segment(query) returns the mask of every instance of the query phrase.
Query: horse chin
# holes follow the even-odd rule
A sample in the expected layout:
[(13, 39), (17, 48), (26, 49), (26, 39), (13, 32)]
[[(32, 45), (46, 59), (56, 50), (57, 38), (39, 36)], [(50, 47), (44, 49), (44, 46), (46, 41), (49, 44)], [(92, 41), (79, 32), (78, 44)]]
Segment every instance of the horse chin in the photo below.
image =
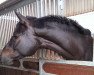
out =
[(12, 59), (9, 61), (2, 61), (2, 64), (5, 65), (13, 65), (13, 60)]
[(13, 65), (13, 61), (9, 61), (11, 62), (6, 62), (8, 63), (4, 65)]

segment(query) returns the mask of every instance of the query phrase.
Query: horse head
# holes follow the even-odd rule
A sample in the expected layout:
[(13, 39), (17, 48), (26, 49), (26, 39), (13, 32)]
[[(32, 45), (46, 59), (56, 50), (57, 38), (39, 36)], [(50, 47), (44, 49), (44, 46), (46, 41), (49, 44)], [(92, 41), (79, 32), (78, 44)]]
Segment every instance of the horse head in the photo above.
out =
[(44, 17), (40, 18), (30, 17), (25, 17), (19, 13), (15, 12), (19, 20), (19, 22), (17, 24), (12, 37), (10, 39), (8, 43), (6, 44), (1, 53), (1, 59), (2, 63), (9, 65), (13, 63), (12, 61), (15, 60), (23, 58), (23, 57), (33, 55), (36, 51), (37, 49), (42, 48), (46, 48), (54, 51), (58, 53), (64, 57), (65, 59), (72, 60), (86, 60), (92, 61), (93, 54), (93, 50), (92, 46), (93, 44), (92, 40), (91, 33), (88, 29), (86, 29), (81, 26), (76, 22), (72, 20), (65, 17), (51, 16)]
[[(38, 44), (35, 34), (34, 29), (32, 27), (32, 23), (25, 17), (19, 13), (15, 12), (19, 20), (19, 22), (18, 22), (13, 34), (13, 35), (8, 43), (6, 44), (1, 53), (1, 61), (5, 64), (9, 64), (7, 65), (12, 64), (12, 60), (15, 59), (13, 60), (17, 59), (22, 58), (26, 56), (28, 56), (34, 54), (36, 49), (37, 49), (38, 45)], [(33, 19), (35, 19), (34, 17)]]

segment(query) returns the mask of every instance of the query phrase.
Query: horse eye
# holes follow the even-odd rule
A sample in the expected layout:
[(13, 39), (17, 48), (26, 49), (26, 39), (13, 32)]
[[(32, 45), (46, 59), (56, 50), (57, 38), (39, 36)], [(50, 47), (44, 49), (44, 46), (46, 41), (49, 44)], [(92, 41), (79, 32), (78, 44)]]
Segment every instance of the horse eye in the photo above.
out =
[(16, 36), (12, 36), (16, 39), (19, 37), (15, 35)]

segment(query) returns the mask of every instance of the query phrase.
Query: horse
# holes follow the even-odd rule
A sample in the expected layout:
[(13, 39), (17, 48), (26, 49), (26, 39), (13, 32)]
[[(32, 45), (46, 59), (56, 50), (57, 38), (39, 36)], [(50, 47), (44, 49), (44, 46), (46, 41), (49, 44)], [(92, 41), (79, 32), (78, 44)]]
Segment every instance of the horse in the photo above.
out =
[(1, 62), (4, 64), (9, 65), (13, 64), (13, 60), (16, 60), (24, 58), (24, 57), (33, 55), (36, 51), (42, 48), (53, 50), (53, 51), (58, 53), (58, 54), (63, 56), (66, 60), (75, 60), (88, 61), (92, 61), (93, 55), (93, 39), (92, 39), (90, 30), (82, 27), (79, 23), (73, 20), (66, 17), (62, 17), (57, 15), (50, 15), (38, 18), (37, 17), (27, 16), (26, 17), (19, 13), (20, 12), (15, 12), (15, 13), (19, 20), (13, 33), (13, 35), (10, 39), (8, 43), (6, 44), (1, 53)]

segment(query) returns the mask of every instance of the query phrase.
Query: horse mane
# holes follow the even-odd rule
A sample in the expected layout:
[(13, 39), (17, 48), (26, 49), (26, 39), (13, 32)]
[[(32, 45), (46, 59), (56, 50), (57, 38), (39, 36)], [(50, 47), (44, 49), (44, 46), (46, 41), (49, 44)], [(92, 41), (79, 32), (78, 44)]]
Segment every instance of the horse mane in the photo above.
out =
[(32, 26), (33, 25), (38, 28), (44, 28), (45, 24), (43, 23), (48, 22), (55, 22), (60, 23), (57, 25), (62, 25), (60, 24), (67, 25), (68, 27), (71, 31), (73, 29), (69, 28), (70, 27), (74, 27), (75, 28), (74, 33), (76, 31), (80, 33), (81, 34), (86, 35), (90, 35), (91, 37), (91, 33), (89, 29), (86, 29), (82, 27), (79, 23), (71, 19), (64, 17), (63, 17), (56, 15), (51, 15), (47, 16), (39, 18), (30, 16), (26, 16), (27, 19), (31, 21), (29, 22), (32, 22)]
[(68, 18), (55, 15), (48, 15), (50, 16), (40, 17), (42, 18), (37, 18), (35, 21), (35, 27), (40, 28), (44, 28), (45, 24), (43, 23), (50, 22), (55, 22), (60, 23), (57, 25), (67, 25), (69, 27), (74, 27), (75, 29), (74, 33), (76, 31), (80, 33), (80, 34), (89, 35), (91, 36), (91, 33), (89, 29), (86, 29), (82, 27), (79, 23), (73, 20)]

